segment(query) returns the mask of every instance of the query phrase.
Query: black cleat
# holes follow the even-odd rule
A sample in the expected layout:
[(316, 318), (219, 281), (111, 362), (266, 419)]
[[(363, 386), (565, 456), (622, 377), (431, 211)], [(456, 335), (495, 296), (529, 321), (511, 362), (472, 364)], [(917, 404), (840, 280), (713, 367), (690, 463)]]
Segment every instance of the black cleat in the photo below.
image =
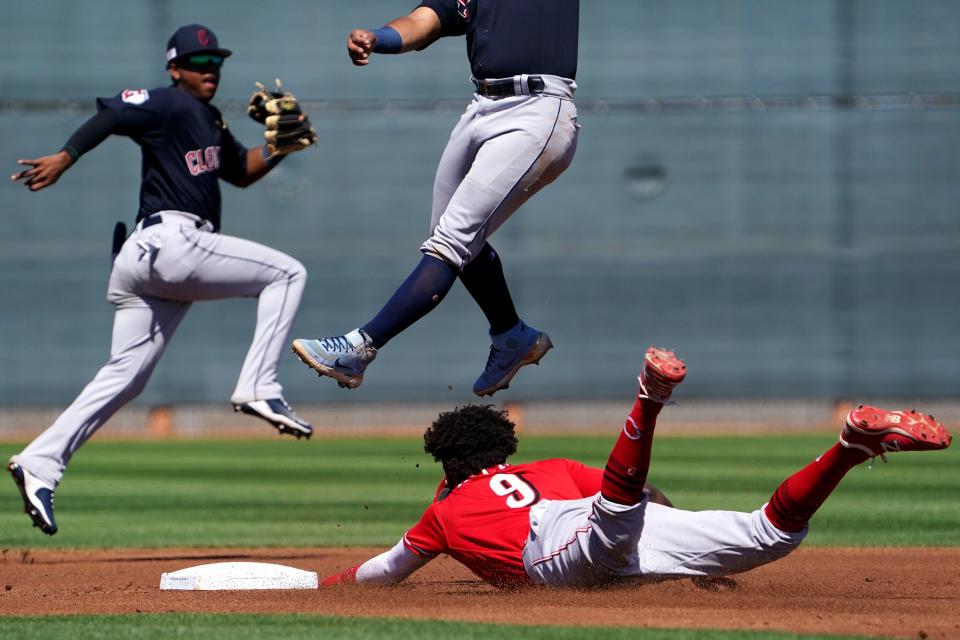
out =
[(257, 400), (234, 405), (234, 410), (263, 419), (271, 424), (282, 434), (288, 433), (298, 438), (304, 437), (308, 439), (313, 435), (313, 428), (309, 423), (298, 417), (288, 403), (282, 397), (265, 400)]
[(28, 471), (16, 463), (10, 462), (7, 467), (22, 496), (24, 507), (24, 512), (30, 516), (33, 522), (33, 526), (38, 527), (44, 533), (48, 535), (54, 535), (58, 529), (54, 517), (54, 490), (45, 483), (34, 476)]

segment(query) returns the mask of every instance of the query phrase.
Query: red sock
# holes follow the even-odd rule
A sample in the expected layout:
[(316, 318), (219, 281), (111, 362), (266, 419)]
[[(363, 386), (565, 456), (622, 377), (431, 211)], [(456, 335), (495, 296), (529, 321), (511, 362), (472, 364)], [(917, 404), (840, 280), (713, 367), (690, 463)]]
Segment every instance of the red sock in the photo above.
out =
[(631, 505), (639, 503), (643, 496), (643, 489), (649, 468), (652, 442), (657, 416), (662, 408), (662, 404), (638, 398), (612, 450), (605, 468), (601, 483), (601, 493), (604, 498), (621, 505)]
[(765, 514), (772, 524), (782, 531), (791, 532), (799, 532), (805, 528), (809, 520), (832, 492), (847, 472), (870, 457), (860, 450), (844, 447), (837, 443), (818, 458), (785, 480), (775, 491), (765, 508)]

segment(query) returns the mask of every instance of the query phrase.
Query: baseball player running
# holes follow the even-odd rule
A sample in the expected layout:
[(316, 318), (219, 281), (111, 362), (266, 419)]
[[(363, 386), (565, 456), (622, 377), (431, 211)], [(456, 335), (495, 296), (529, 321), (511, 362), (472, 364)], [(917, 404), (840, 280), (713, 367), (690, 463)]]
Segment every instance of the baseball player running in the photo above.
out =
[(324, 585), (347, 581), (386, 584), (398, 583), (438, 555), (446, 552), (493, 586), (510, 588), (532, 584), (560, 587), (601, 585), (632, 576), (653, 579), (728, 575), (743, 572), (786, 556), (798, 546), (807, 533), (809, 520), (849, 470), (868, 459), (891, 452), (946, 449), (952, 436), (931, 417), (912, 411), (889, 411), (864, 405), (849, 413), (837, 443), (780, 485), (766, 504), (751, 513), (727, 511), (683, 511), (651, 502), (644, 491), (657, 415), (686, 374), (686, 366), (672, 352), (650, 347), (639, 377), (639, 395), (602, 472), (571, 460), (558, 459), (511, 465), (506, 460), (517, 449), (513, 426), (504, 413), (489, 407), (467, 406), (441, 415), (424, 434), (425, 450), (443, 465), (445, 480), (435, 500), (393, 549), (326, 579)]
[(266, 125), (266, 145), (248, 150), (233, 137), (219, 111), (210, 103), (218, 89), (223, 61), (232, 53), (220, 47), (212, 30), (194, 23), (180, 28), (168, 40), (166, 59), (172, 86), (125, 91), (114, 97), (97, 99), (98, 112), (76, 131), (57, 154), (17, 162), (30, 167), (11, 176), (35, 192), (52, 185), (78, 158), (112, 134), (128, 136), (142, 148), (142, 181), (136, 227), (124, 243), (125, 229), (115, 236), (115, 255), (106, 298), (116, 307), (109, 361), (55, 422), (7, 465), (22, 495), (26, 512), (45, 534), (57, 533), (52, 497), (74, 452), (116, 412), (140, 393), (193, 301), (241, 297), (258, 297), (256, 330), (231, 399), (236, 410), (266, 420), (281, 432), (309, 438), (313, 427), (297, 416), (284, 399), (276, 377), (277, 365), (306, 282), (304, 265), (288, 255), (257, 243), (219, 234), (221, 213), (220, 179), (244, 188), (267, 174), (286, 154), (313, 145), (317, 136), (292, 95), (261, 88), (252, 96), (249, 114)]
[[(547, 334), (526, 324), (518, 315), (505, 280), (500, 258), (487, 239), (531, 196), (556, 179), (573, 161), (579, 127), (573, 97), (576, 88), (579, 0), (424, 0), (413, 12), (376, 30), (353, 30), (347, 40), (347, 51), (355, 66), (369, 65), (372, 53), (395, 54), (424, 49), (440, 37), (465, 35), (476, 93), (451, 135), (435, 176), (430, 235), (420, 248), (422, 256), (418, 265), (374, 318), (345, 335), (319, 339), (294, 339), (293, 352), (321, 375), (335, 379), (342, 387), (355, 388), (361, 385), (365, 370), (383, 346), (438, 305), (458, 277), (487, 317), (492, 342), (486, 367), (473, 386), (474, 393), (484, 397), (506, 387), (522, 366), (538, 362), (553, 345)], [(383, 152), (399, 157), (386, 143)]]

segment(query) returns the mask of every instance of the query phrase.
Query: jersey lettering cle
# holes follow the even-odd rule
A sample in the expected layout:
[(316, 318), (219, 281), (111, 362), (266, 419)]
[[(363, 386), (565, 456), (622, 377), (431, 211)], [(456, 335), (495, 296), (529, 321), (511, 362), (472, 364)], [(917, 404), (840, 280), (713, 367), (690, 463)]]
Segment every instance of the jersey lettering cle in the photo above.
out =
[(140, 146), (142, 155), (140, 204), (137, 221), (163, 209), (192, 213), (211, 222), (216, 230), (220, 229), (221, 205), (219, 178), (236, 179), (245, 175), (247, 151), (222, 124), (222, 117), (214, 107), (175, 87), (163, 87), (147, 90), (126, 90), (114, 97), (97, 99), (98, 108), (113, 110), (118, 122), (114, 133), (129, 137)]
[(201, 173), (218, 171), (220, 164), (219, 156), (220, 150), (220, 146), (212, 146), (205, 149), (200, 149), (188, 151), (185, 155), (185, 159), (188, 169), (192, 175), (198, 175)]

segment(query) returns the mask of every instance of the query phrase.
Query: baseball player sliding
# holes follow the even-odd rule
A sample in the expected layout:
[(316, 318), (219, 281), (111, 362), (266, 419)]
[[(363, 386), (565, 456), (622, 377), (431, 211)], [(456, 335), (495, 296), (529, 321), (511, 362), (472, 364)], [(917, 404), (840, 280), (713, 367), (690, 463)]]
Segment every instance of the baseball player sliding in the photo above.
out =
[[(459, 278), (486, 316), (492, 343), (486, 367), (473, 386), (473, 392), (482, 397), (507, 387), (521, 366), (539, 362), (552, 345), (549, 335), (526, 324), (518, 315), (506, 282), (499, 256), (487, 240), (528, 198), (553, 181), (572, 163), (579, 127), (573, 97), (576, 88), (579, 0), (424, 0), (413, 12), (373, 31), (360, 29), (351, 32), (347, 41), (348, 54), (356, 66), (369, 65), (372, 53), (395, 54), (424, 49), (440, 37), (465, 35), (475, 90), (475, 96), (451, 134), (435, 177), (429, 238), (421, 245), (422, 260), (373, 319), (343, 336), (293, 340), (293, 352), (320, 375), (334, 378), (342, 387), (355, 388), (361, 385), (365, 370), (383, 346), (438, 305)], [(403, 153), (384, 140), (383, 152), (400, 162)]]
[[(98, 112), (76, 131), (57, 154), (17, 162), (30, 167), (11, 176), (35, 192), (50, 186), (80, 157), (112, 134), (128, 136), (142, 148), (142, 179), (139, 208), (133, 233), (117, 248), (106, 297), (116, 306), (110, 357), (105, 366), (52, 425), (10, 461), (8, 466), (35, 526), (51, 536), (57, 531), (52, 497), (74, 452), (116, 412), (141, 392), (174, 332), (194, 301), (241, 297), (258, 297), (256, 330), (231, 399), (236, 410), (266, 420), (281, 432), (309, 438), (313, 427), (297, 416), (284, 399), (276, 376), (277, 364), (300, 301), (307, 274), (301, 263), (288, 255), (257, 243), (217, 233), (221, 225), (220, 179), (243, 188), (262, 178), (287, 154), (315, 144), (316, 134), (292, 95), (260, 88), (250, 100), (249, 115), (266, 126), (266, 145), (248, 150), (233, 137), (219, 111), (211, 103), (219, 85), (222, 63), (232, 52), (219, 47), (214, 32), (196, 23), (179, 28), (168, 41), (166, 56), (172, 86), (125, 91), (114, 97), (97, 99)], [(123, 241), (123, 230), (114, 241)]]
[(558, 459), (511, 465), (506, 460), (517, 449), (513, 426), (504, 413), (487, 406), (467, 406), (441, 415), (424, 434), (425, 450), (441, 463), (446, 477), (435, 500), (393, 549), (326, 579), (326, 585), (347, 581), (386, 584), (398, 583), (441, 553), (449, 554), (491, 585), (509, 588), (532, 584), (555, 586), (592, 586), (635, 577), (654, 579), (728, 575), (743, 572), (786, 556), (798, 546), (807, 533), (809, 520), (849, 470), (868, 459), (897, 451), (924, 451), (948, 448), (952, 436), (931, 417), (912, 411), (889, 411), (863, 405), (849, 413), (837, 443), (780, 485), (766, 504), (751, 513), (727, 511), (685, 511), (653, 503), (644, 491), (657, 415), (686, 374), (686, 366), (671, 351), (649, 348), (639, 379), (639, 395), (602, 472), (571, 460)]

